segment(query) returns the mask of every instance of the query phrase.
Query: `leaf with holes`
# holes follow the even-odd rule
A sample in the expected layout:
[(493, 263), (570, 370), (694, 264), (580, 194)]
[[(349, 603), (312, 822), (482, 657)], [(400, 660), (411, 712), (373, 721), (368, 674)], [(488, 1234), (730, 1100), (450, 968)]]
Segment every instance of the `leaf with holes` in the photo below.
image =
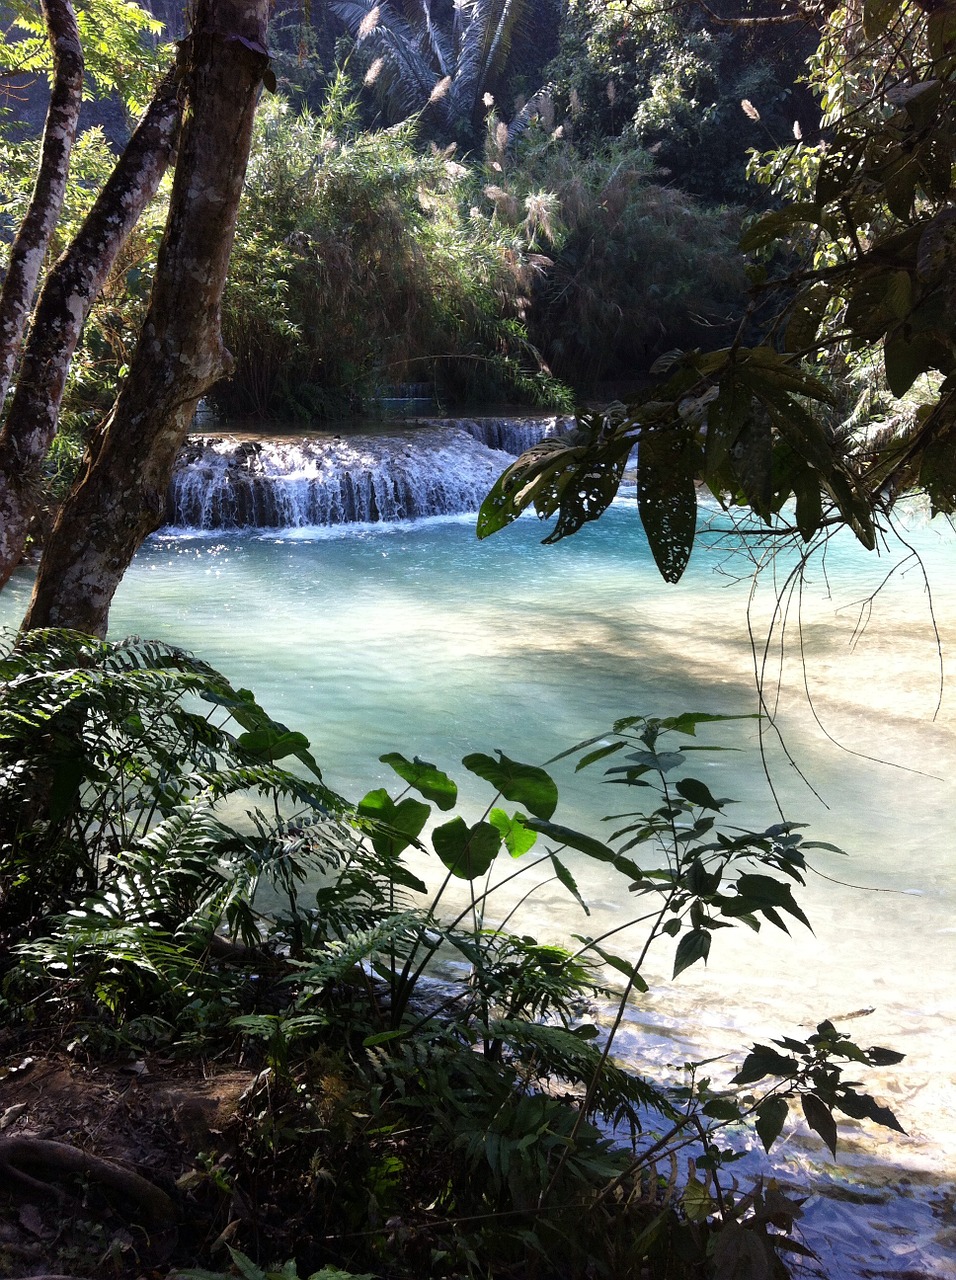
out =
[(676, 583), (682, 576), (689, 560), (695, 539), (697, 516), (695, 474), (699, 450), (685, 431), (651, 432), (640, 439), (637, 490), (639, 514), (656, 564), (665, 581)]

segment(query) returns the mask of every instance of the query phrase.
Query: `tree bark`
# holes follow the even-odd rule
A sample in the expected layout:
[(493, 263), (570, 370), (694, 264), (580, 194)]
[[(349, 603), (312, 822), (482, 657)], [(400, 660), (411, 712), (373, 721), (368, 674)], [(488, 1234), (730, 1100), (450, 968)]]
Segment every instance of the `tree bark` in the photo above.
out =
[(75, 239), (51, 270), (42, 289), (23, 354), (9, 411), (0, 434), (0, 588), (4, 585), (22, 557), (30, 524), (36, 510), (40, 471), (55, 434), (69, 366), (84, 323), (111, 270), (119, 252), (149, 201), (153, 198), (171, 158), (181, 118), (177, 70), (173, 69), (167, 74)]
[(220, 335), (220, 306), (248, 156), (259, 86), (268, 63), (266, 40), (269, 0), (200, 0), (188, 52), (187, 107), (170, 208), (143, 333), (110, 418), (91, 443), (83, 473), (61, 509), (47, 543), (24, 627), (62, 626), (105, 636), (111, 600), (126, 568), (143, 539), (160, 524), (175, 459), (200, 398), (232, 364)]
[(43, 262), (62, 208), (71, 154), (82, 101), (84, 61), (75, 15), (69, 0), (40, 0), (53, 53), (54, 77), (44, 131), (39, 169), (27, 213), (11, 246), (9, 263), (0, 298), (0, 407), (4, 403), (13, 375)]

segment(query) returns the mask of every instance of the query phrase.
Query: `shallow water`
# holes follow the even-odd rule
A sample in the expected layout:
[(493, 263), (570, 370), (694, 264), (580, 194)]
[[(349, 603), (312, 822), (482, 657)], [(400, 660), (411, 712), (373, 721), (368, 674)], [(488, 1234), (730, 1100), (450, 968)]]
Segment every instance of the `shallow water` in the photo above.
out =
[[(458, 763), (467, 751), (500, 748), (516, 759), (541, 762), (627, 713), (754, 712), (754, 660), (747, 633), (748, 565), (724, 547), (699, 548), (682, 585), (667, 587), (655, 572), (631, 503), (623, 500), (599, 523), (553, 548), (540, 548), (541, 525), (526, 519), (482, 545), (474, 539), (473, 519), (207, 535), (168, 532), (145, 546), (116, 596), (111, 632), (161, 637), (194, 650), (256, 693), (274, 715), (309, 735), (331, 785), (353, 797), (394, 777), (376, 758), (393, 749), (435, 760), (463, 783), (468, 776)], [(721, 930), (709, 962), (655, 988), (629, 1016), (618, 1050), (664, 1072), (692, 1057), (738, 1053), (756, 1038), (809, 1030), (821, 1018), (873, 1011), (846, 1024), (863, 1044), (891, 1044), (909, 1055), (877, 1088), (899, 1115), (909, 1137), (848, 1126), (849, 1158), (835, 1165), (810, 1136), (791, 1139), (775, 1161), (782, 1175), (800, 1180), (817, 1167), (808, 1236), (828, 1241), (823, 1275), (954, 1275), (952, 1188), (956, 1172), (956, 988), (956, 856), (952, 831), (952, 780), (956, 774), (956, 684), (942, 685), (929, 598), (917, 566), (888, 582), (860, 636), (860, 602), (883, 580), (892, 559), (868, 556), (848, 541), (835, 545), (802, 592), (802, 636), (791, 614), (781, 661), (777, 650), (764, 684), (769, 690), (782, 661), (782, 683), (775, 701), (787, 748), (819, 799), (777, 745), (768, 741), (771, 775), (788, 818), (811, 824), (810, 836), (842, 845), (848, 857), (822, 852), (802, 900), (815, 932)], [(767, 825), (778, 817), (761, 768), (756, 723), (750, 720), (700, 736), (739, 747), (703, 765), (711, 791), (741, 800), (733, 820)], [(629, 904), (619, 888), (583, 867), (580, 879), (593, 906), (589, 921), (549, 883), (528, 903), (523, 923), (544, 939), (623, 924)], [(956, 639), (956, 549), (952, 532), (915, 521), (907, 535), (918, 544), (933, 588), (932, 606), (945, 657)], [(621, 806), (597, 780), (556, 768), (566, 805), (557, 817), (598, 833), (597, 819)], [(774, 598), (767, 578), (753, 605), (755, 635), (763, 637)], [(2, 598), (2, 617), (15, 621), (28, 584), (21, 578)], [(665, 977), (672, 959), (662, 952), (647, 973)]]

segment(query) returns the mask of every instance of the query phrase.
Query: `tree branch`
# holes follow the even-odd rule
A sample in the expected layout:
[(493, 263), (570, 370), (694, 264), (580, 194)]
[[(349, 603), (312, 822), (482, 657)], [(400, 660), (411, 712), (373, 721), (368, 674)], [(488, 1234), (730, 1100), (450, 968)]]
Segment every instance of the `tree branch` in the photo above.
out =
[(60, 215), (82, 99), (84, 62), (75, 16), (69, 0), (41, 0), (53, 55), (53, 84), (44, 130), (39, 168), (29, 207), (12, 245), (7, 272), (0, 295), (0, 406), (4, 402), (13, 374), (44, 258)]
[(176, 68), (169, 70), (75, 239), (49, 273), (40, 296), (26, 344), (10, 409), (0, 434), (0, 588), (4, 585), (20, 560), (37, 503), (39, 472), (54, 437), (70, 362), (85, 321), (133, 227), (156, 192), (172, 155), (182, 115)]

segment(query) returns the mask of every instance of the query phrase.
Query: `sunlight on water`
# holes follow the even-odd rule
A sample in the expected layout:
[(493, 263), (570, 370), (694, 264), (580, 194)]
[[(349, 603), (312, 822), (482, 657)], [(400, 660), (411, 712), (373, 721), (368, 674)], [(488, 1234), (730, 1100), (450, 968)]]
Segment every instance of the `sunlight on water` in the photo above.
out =
[[(746, 558), (720, 545), (699, 548), (683, 584), (670, 588), (656, 574), (630, 502), (622, 501), (601, 522), (553, 548), (540, 548), (541, 526), (527, 519), (482, 545), (475, 541), (472, 516), (401, 524), (155, 537), (142, 551), (116, 597), (111, 632), (163, 638), (193, 650), (256, 693), (274, 715), (309, 735), (331, 785), (353, 797), (394, 779), (377, 758), (389, 749), (426, 756), (466, 783), (459, 761), (467, 751), (502, 749), (515, 758), (539, 763), (628, 713), (754, 712), (754, 659), (746, 631), (750, 583)], [(956, 1177), (956, 911), (952, 781), (956, 773), (956, 687), (950, 671), (942, 693), (933, 617), (947, 658), (956, 637), (956, 583), (953, 533), (916, 522), (907, 535), (918, 544), (933, 597), (916, 562), (892, 577), (870, 608), (864, 601), (906, 551), (900, 544), (878, 559), (843, 540), (809, 573), (800, 603), (793, 597), (782, 646), (772, 647), (764, 675), (792, 760), (768, 737), (771, 777), (789, 818), (811, 824), (811, 836), (843, 846), (849, 857), (823, 853), (802, 900), (816, 933), (720, 932), (707, 971), (699, 966), (651, 993), (625, 1026), (620, 1049), (664, 1069), (689, 1057), (734, 1052), (761, 1036), (808, 1032), (818, 1020), (872, 1011), (845, 1025), (864, 1044), (888, 1044), (908, 1052), (907, 1061), (878, 1084), (911, 1136), (865, 1135), (854, 1125), (848, 1164), (833, 1166), (812, 1215), (830, 1239), (826, 1275), (873, 1275), (946, 1275), (951, 1236), (936, 1179)], [(742, 801), (732, 819), (768, 825), (778, 817), (760, 765), (756, 724), (748, 719), (719, 734), (740, 750), (706, 759), (704, 776), (713, 791)], [(610, 929), (627, 918), (620, 890), (585, 868), (580, 879), (594, 905), (589, 922), (549, 884), (529, 904), (522, 922), (545, 939)], [(597, 820), (620, 805), (596, 779), (556, 769), (566, 803), (557, 818), (600, 834)], [(774, 598), (767, 574), (753, 606), (754, 633), (762, 645)], [(804, 1178), (809, 1161), (800, 1138), (784, 1149), (777, 1167)], [(848, 1204), (860, 1179), (889, 1185), (869, 1207)], [(22, 579), (3, 598), (3, 618), (16, 621), (28, 586)], [(662, 979), (671, 965), (663, 951), (655, 963)], [(870, 1254), (857, 1266), (862, 1231)], [(805, 1140), (818, 1164), (820, 1144)]]

